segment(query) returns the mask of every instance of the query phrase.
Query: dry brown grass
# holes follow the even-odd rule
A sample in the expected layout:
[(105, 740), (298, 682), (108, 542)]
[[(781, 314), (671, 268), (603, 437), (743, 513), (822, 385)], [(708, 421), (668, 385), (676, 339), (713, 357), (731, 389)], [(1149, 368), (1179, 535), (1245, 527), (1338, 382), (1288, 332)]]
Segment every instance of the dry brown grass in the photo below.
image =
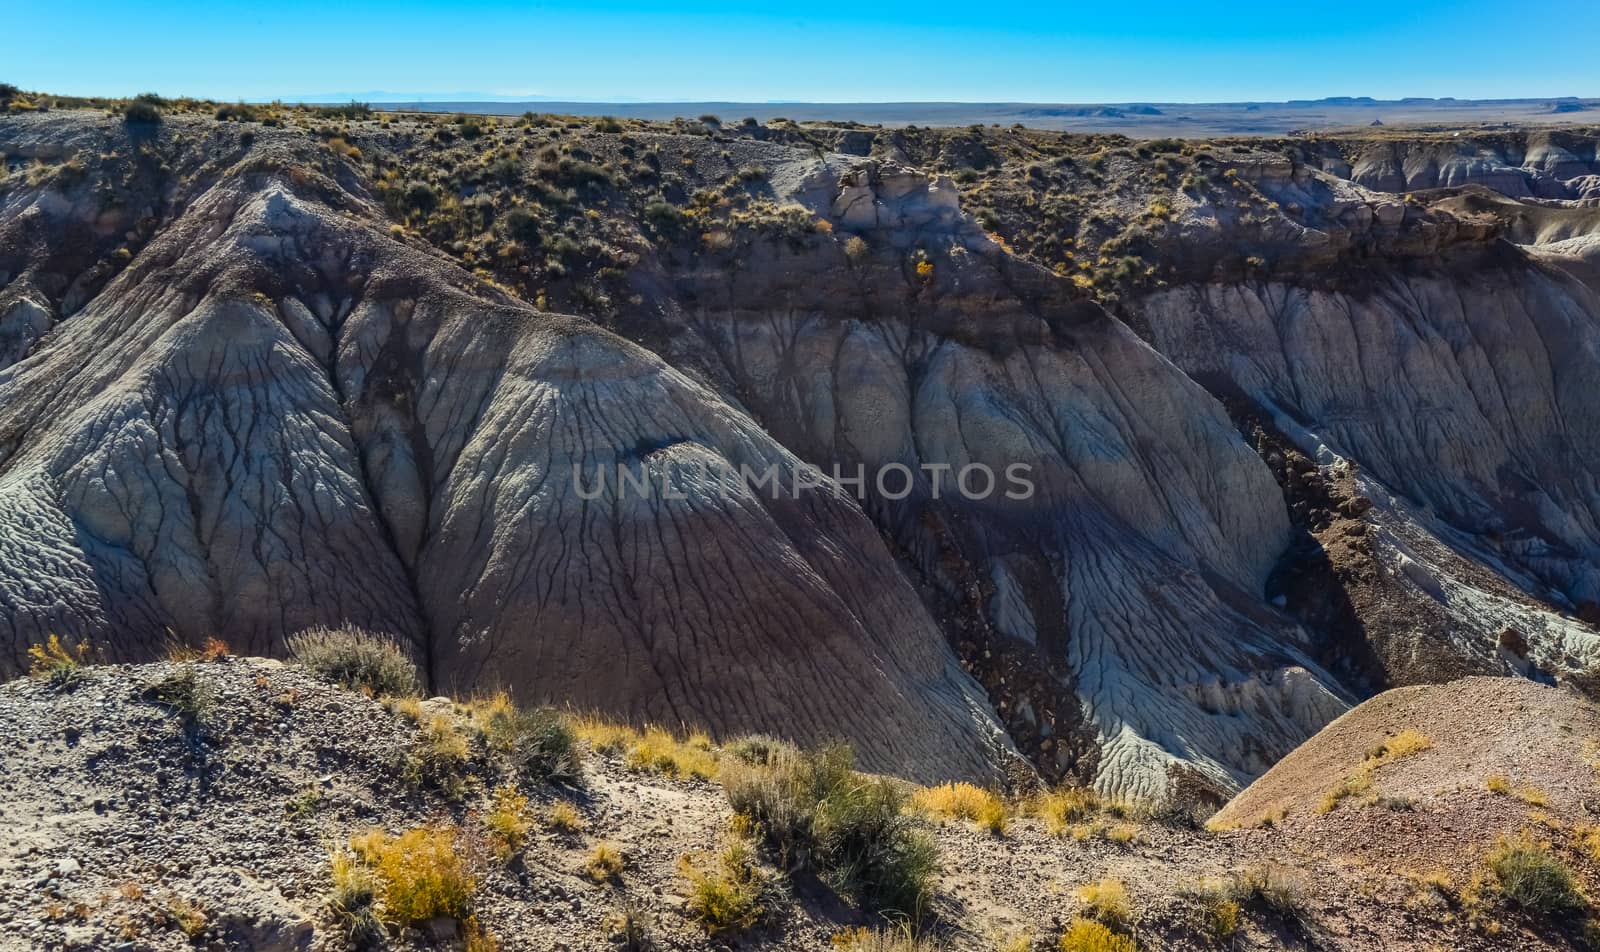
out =
[(973, 821), (996, 835), (1005, 835), (1010, 813), (1003, 799), (994, 793), (966, 782), (952, 782), (919, 790), (913, 794), (910, 803), (913, 808), (934, 816)]
[(1376, 795), (1370, 792), (1376, 771), (1382, 767), (1431, 748), (1432, 740), (1414, 729), (1405, 729), (1367, 752), (1361, 765), (1343, 778), (1326, 792), (1318, 806), (1318, 812), (1323, 814), (1332, 813), (1345, 799), (1365, 795), (1363, 806), (1376, 802)]

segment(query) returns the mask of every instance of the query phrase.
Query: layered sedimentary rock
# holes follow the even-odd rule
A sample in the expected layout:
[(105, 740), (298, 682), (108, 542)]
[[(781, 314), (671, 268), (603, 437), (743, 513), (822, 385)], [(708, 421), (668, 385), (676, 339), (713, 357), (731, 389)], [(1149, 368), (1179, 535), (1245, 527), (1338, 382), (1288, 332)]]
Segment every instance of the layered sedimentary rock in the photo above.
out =
[[(1376, 194), (1283, 156), (1251, 154), (1231, 163), (1229, 181), (1261, 192), (1249, 212), (1195, 189), (1168, 206), (1177, 238), (1159, 246), (1172, 281), (1128, 294), (1110, 313), (1072, 281), (1012, 252), (962, 209), (958, 185), (887, 156), (830, 155), (776, 141), (602, 136), (543, 168), (560, 177), (603, 150), (716, 183), (740, 162), (759, 163), (758, 205), (686, 235), (689, 213), (645, 207), (610, 179), (567, 227), (620, 223), (604, 236), (630, 248), (594, 321), (534, 308), (392, 219), (378, 202), (403, 150), (424, 148), (417, 128), (345, 133), (377, 158), (368, 166), (293, 129), (238, 132), (204, 121), (164, 134), (165, 161), (123, 164), (148, 153), (119, 122), (72, 116), (7, 119), (0, 137), (15, 162), (54, 142), (101, 158), (6, 188), (0, 206), (0, 611), (8, 670), (51, 632), (131, 658), (218, 633), (240, 651), (273, 655), (302, 627), (348, 622), (388, 633), (422, 661), (437, 688), (493, 689), (660, 722), (855, 741), (866, 766), (919, 778), (996, 780), (1022, 755), (1048, 779), (1075, 778), (1120, 794), (1161, 797), (1184, 785), (1235, 790), (1365, 694), (1391, 683), (1485, 670), (1568, 677), (1596, 658), (1593, 629), (1570, 617), (1600, 596), (1596, 524), (1594, 292), (1500, 240), (1505, 221)], [(495, 212), (483, 177), (457, 181), (463, 215)], [(662, 176), (661, 192), (701, 209), (720, 200)], [(114, 223), (95, 195), (120, 188)]]
[(1453, 132), (1394, 136), (1350, 143), (1347, 148), (1324, 153), (1323, 167), (1364, 187), (1391, 192), (1478, 185), (1515, 198), (1574, 199), (1600, 197), (1600, 167), (1594, 135), (1577, 131), (1544, 130), (1519, 132)]
[(776, 465), (787, 477), (797, 461), (747, 418), (645, 352), (585, 322), (546, 314), (454, 286), (473, 282), (423, 253), (357, 227), (322, 200), (331, 192), (348, 210), (365, 211), (327, 180), (291, 182), (269, 156), (202, 191), (135, 262), (36, 353), (0, 375), (0, 432), (6, 433), (0, 489), (0, 583), (12, 666), (26, 645), (56, 632), (127, 657), (156, 652), (170, 633), (185, 641), (220, 633), (239, 651), (273, 655), (303, 626), (346, 621), (391, 634), (429, 661), (433, 682), (464, 690), (506, 685), (528, 700), (558, 700), (666, 723), (703, 723), (724, 731), (765, 728), (814, 741), (841, 734), (856, 740), (868, 765), (918, 775), (992, 777), (1008, 744), (861, 510), (815, 487), (776, 498), (689, 484), (671, 495), (579, 497), (571, 462), (663, 468), (679, 460)]

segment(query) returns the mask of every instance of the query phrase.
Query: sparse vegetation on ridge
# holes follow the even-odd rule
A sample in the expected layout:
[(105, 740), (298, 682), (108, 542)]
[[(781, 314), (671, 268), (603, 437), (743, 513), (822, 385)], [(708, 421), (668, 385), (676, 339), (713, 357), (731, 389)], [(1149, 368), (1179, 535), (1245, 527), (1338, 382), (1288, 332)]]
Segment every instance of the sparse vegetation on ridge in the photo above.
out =
[(312, 670), (346, 687), (365, 691), (374, 696), (413, 697), (421, 691), (421, 680), (416, 665), (392, 642), (376, 634), (352, 628), (315, 628), (300, 633), (289, 640), (289, 650), (294, 659)]

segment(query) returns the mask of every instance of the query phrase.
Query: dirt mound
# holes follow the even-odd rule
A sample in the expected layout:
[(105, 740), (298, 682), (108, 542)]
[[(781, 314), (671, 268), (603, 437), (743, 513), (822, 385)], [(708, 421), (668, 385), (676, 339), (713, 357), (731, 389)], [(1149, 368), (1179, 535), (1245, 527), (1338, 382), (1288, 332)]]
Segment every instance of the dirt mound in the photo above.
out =
[(1568, 831), (1600, 819), (1600, 791), (1595, 773), (1600, 763), (1600, 709), (1576, 693), (1515, 678), (1470, 677), (1446, 684), (1400, 688), (1380, 694), (1332, 722), (1234, 798), (1210, 821), (1215, 828), (1273, 828), (1308, 850), (1422, 872), (1440, 868), (1467, 875), (1478, 857), (1501, 836), (1515, 836), (1531, 826)]

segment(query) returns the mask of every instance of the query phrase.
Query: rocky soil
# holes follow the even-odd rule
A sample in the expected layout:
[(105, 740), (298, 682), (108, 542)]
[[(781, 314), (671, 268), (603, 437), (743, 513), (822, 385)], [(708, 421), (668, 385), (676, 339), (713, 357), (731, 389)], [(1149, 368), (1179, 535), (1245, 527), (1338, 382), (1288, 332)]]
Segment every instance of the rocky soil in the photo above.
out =
[[(25, 677), (0, 686), (4, 834), (0, 842), (0, 948), (342, 950), (346, 936), (331, 908), (330, 850), (373, 826), (395, 833), (426, 823), (454, 822), (476, 878), (474, 916), (504, 949), (608, 950), (622, 947), (616, 924), (623, 910), (648, 926), (658, 949), (829, 949), (834, 935), (875, 922), (817, 886), (797, 882), (773, 925), (712, 939), (687, 914), (679, 857), (716, 848), (727, 834), (731, 812), (717, 782), (633, 772), (616, 756), (584, 755), (580, 781), (551, 785), (516, 779), (481, 749), (471, 755), (471, 782), (459, 799), (404, 783), (395, 765), (421, 741), (416, 719), (277, 660), (226, 658), (212, 661), (86, 667), (68, 686)], [(1587, 890), (1599, 883), (1594, 855), (1575, 845), (1598, 793), (1594, 764), (1600, 715), (1576, 695), (1519, 679), (1478, 679), (1383, 694), (1335, 722), (1226, 807), (1217, 833), (1103, 815), (1084, 822), (1080, 835), (1053, 834), (1035, 817), (1017, 817), (1000, 837), (962, 821), (925, 821), (941, 852), (932, 939), (948, 949), (1045, 949), (1083, 908), (1079, 887), (1111, 876), (1130, 891), (1129, 930), (1145, 949), (1214, 949), (1204, 924), (1204, 891), (1234, 876), (1270, 873), (1291, 898), (1275, 906), (1245, 896), (1233, 949), (1574, 948), (1575, 924), (1503, 908), (1489, 887), (1468, 895), (1466, 885), (1498, 833), (1534, 829), (1570, 862)], [(1348, 798), (1329, 814), (1317, 814), (1316, 799), (1375, 744), (1407, 730), (1427, 732), (1432, 747), (1378, 769), (1372, 799)], [(516, 855), (499, 860), (483, 845), (489, 788), (515, 782), (531, 797), (532, 837)], [(394, 949), (448, 948), (459, 941), (453, 922), (390, 930), (381, 944)], [(205, 701), (193, 719), (160, 700), (153, 689), (188, 670)], [(600, 842), (616, 845), (625, 861), (618, 881), (596, 883), (584, 868)], [(557, 803), (575, 808), (580, 828), (558, 832), (548, 818)], [(1513, 791), (1492, 794), (1484, 779), (1504, 769)], [(1278, 812), (1276, 826), (1242, 821), (1267, 807)], [(454, 703), (438, 698), (422, 710), (454, 717)], [(1116, 825), (1133, 832), (1121, 844), (1105, 832)]]

